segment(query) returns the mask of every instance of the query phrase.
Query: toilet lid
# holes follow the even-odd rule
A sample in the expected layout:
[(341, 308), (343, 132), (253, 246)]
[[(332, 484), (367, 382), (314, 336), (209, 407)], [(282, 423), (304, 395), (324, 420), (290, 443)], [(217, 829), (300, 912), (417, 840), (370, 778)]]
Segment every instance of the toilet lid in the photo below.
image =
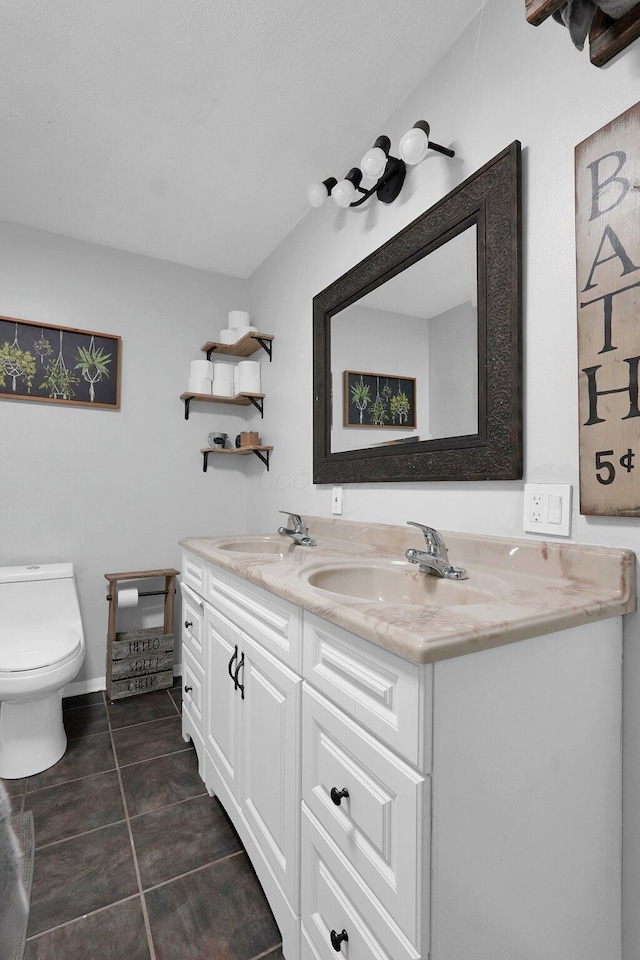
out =
[(81, 635), (73, 626), (48, 624), (47, 641), (43, 649), (41, 633), (27, 628), (9, 631), (0, 625), (0, 672), (27, 671), (55, 665), (75, 654), (81, 647)]
[(59, 664), (70, 658), (81, 649), (83, 634), (74, 581), (69, 578), (51, 580), (8, 582), (0, 582), (0, 673), (35, 670)]

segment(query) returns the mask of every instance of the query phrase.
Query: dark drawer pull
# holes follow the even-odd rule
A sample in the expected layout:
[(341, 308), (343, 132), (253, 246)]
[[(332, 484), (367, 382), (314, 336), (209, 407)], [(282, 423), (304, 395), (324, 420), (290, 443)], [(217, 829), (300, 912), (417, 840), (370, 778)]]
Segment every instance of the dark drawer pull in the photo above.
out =
[(194, 687), (190, 686), (186, 686), (185, 684), (184, 691), (186, 693), (188, 693), (192, 691)]
[(185, 620), (184, 625), (187, 630), (193, 626), (193, 622)]
[(342, 798), (349, 798), (349, 791), (345, 788), (339, 790), (335, 787), (331, 787), (330, 796), (332, 801), (335, 805), (340, 806)]
[(228, 667), (228, 671), (231, 678), (234, 682), (234, 688), (237, 689), (237, 669), (235, 675), (232, 666), (238, 655), (238, 647), (236, 643), (235, 647), (234, 652), (229, 662)]
[(331, 944), (333, 948), (336, 952), (340, 952), (342, 942), (348, 942), (348, 934), (344, 928), (339, 935), (335, 930), (331, 930), (330, 934)]
[(235, 673), (235, 677), (236, 689), (239, 689), (241, 692), (241, 699), (245, 700), (244, 699), (244, 683), (241, 684), (238, 678), (239, 670), (240, 672), (241, 667), (243, 672), (242, 676), (244, 681), (244, 652), (243, 652), (237, 666)]

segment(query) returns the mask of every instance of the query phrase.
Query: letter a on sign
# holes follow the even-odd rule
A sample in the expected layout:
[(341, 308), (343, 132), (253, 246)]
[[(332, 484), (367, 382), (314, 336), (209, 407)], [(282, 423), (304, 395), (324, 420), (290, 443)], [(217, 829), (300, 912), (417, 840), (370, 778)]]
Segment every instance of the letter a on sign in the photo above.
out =
[(640, 102), (577, 146), (575, 152), (579, 418), (580, 508), (583, 515), (640, 516), (640, 416), (639, 393), (640, 335)]

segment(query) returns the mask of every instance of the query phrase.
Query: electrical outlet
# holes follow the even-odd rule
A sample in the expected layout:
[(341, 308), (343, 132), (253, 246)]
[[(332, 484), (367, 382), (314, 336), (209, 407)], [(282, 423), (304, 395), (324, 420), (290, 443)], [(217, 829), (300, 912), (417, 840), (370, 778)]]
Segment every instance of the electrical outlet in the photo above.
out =
[(557, 536), (570, 536), (572, 489), (571, 484), (525, 484), (524, 491), (524, 497), (525, 505), (523, 523), (523, 529), (527, 532)]
[(332, 488), (331, 511), (332, 515), (342, 515), (343, 511), (343, 488), (340, 486), (335, 486)]
[(539, 494), (535, 494), (531, 496), (530, 507), (530, 518), (532, 522), (538, 523), (542, 523), (543, 496)]

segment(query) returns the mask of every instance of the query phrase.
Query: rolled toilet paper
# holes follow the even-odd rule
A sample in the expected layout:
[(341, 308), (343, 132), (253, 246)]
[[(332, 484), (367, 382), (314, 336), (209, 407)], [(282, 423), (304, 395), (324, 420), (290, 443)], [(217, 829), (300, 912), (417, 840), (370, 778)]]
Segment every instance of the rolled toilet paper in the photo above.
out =
[(244, 311), (230, 311), (228, 314), (228, 327), (232, 329), (239, 328), (247, 328), (250, 324), (250, 316), (248, 312)]
[(117, 604), (118, 608), (127, 608), (136, 607), (138, 604), (139, 596), (137, 588), (124, 588), (117, 591)]
[(212, 379), (214, 374), (213, 369), (213, 364), (211, 361), (201, 360), (196, 360), (190, 362), (190, 378), (203, 378)]
[(237, 381), (235, 388), (235, 393), (261, 393), (261, 381), (258, 379), (242, 379)]
[(246, 375), (254, 377), (259, 377), (261, 372), (261, 365), (259, 361), (242, 360), (237, 364), (238, 376), (241, 377)]
[(233, 380), (223, 380), (215, 379), (212, 383), (212, 389), (211, 391), (214, 396), (224, 397), (229, 396), (233, 396), (234, 390)]
[(221, 343), (230, 345), (236, 343), (242, 334), (241, 331), (234, 329), (224, 329), (220, 331), (219, 338), (219, 342)]
[(216, 381), (233, 381), (235, 370), (235, 364), (217, 361), (213, 365), (213, 379)]
[(205, 394), (212, 394), (212, 380), (207, 378), (201, 378), (191, 377), (189, 380), (188, 391), (192, 393)]

